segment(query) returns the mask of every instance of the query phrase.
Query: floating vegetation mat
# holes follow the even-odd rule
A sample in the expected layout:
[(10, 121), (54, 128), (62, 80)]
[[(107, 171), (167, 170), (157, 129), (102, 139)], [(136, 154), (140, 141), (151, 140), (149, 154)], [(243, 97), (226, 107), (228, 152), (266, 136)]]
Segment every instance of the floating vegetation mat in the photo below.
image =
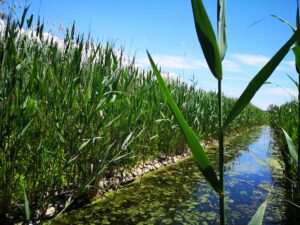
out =
[[(131, 184), (114, 192), (108, 193), (106, 197), (79, 210), (70, 212), (51, 222), (51, 224), (145, 224), (219, 224), (218, 197), (202, 176), (192, 159), (187, 159), (178, 163), (157, 170), (145, 175)], [(226, 148), (225, 184), (226, 196), (226, 212), (227, 224), (247, 224), (259, 205), (264, 201), (272, 185), (275, 190), (267, 209), (264, 221), (267, 224), (283, 224), (285, 216), (285, 203), (281, 200), (284, 196), (284, 190), (281, 184), (281, 162), (271, 148), (272, 134), (269, 127), (264, 127), (250, 132), (247, 138), (239, 139)], [(217, 149), (211, 157), (217, 165)]]

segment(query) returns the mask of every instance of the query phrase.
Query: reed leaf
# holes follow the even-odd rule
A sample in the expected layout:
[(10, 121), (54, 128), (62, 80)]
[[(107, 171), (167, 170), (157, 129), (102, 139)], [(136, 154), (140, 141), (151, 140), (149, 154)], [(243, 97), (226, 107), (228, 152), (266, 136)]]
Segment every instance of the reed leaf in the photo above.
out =
[[(43, 22), (32, 15), (23, 22), (23, 29), (31, 27), (30, 32), (18, 34), (22, 21), (12, 16), (7, 18), (4, 35), (0, 35), (0, 57), (1, 61), (0, 80), (0, 143), (1, 153), (0, 188), (0, 218), (15, 218), (16, 207), (24, 203), (24, 189), (14, 183), (18, 177), (26, 178), (26, 190), (30, 190), (30, 199), (35, 199), (35, 204), (30, 205), (30, 210), (35, 211), (54, 201), (57, 196), (48, 196), (48, 193), (55, 193), (57, 187), (64, 187), (66, 195), (65, 202), (68, 206), (81, 192), (83, 184), (96, 185), (96, 181), (106, 176), (109, 171), (118, 169), (125, 165), (133, 165), (147, 159), (181, 152), (185, 146), (182, 133), (173, 114), (151, 71), (141, 71), (134, 63), (134, 59), (125, 64), (121, 56), (112, 43), (95, 43), (88, 37), (84, 38), (71, 27), (63, 37), (64, 43), (58, 44), (53, 38), (46, 40), (41, 34)], [(170, 79), (168, 86), (182, 113), (193, 130), (204, 138), (214, 138), (217, 127), (217, 94), (196, 88), (194, 83), (191, 87), (179, 80)], [(242, 115), (227, 130), (228, 134), (238, 127), (246, 127), (265, 124), (268, 114), (250, 104)], [(222, 96), (223, 107), (225, 116), (234, 104), (234, 99)], [(33, 28), (33, 21), (39, 22)], [(73, 197), (67, 202), (69, 194)], [(72, 29), (74, 34), (74, 40), (72, 40)], [(82, 189), (88, 193), (89, 189)], [(93, 169), (91, 174), (91, 164)]]
[(259, 207), (254, 215), (251, 219), (249, 223), (247, 224), (250, 225), (261, 225), (263, 221), (263, 219), (267, 205), (267, 200), (263, 202)]
[(300, 26), (300, 22), (299, 7), (299, 0), (297, 0), (297, 4), (296, 19), (296, 27), (298, 30)]
[[(200, 44), (204, 55), (210, 69), (212, 73), (218, 80), (222, 80), (222, 69), (221, 58), (215, 35), (210, 21), (203, 4), (202, 0), (192, 0), (192, 5), (194, 18), (195, 26)], [(222, 44), (223, 42), (224, 38), (222, 38)], [(224, 48), (224, 45), (221, 47)], [(220, 11), (223, 12), (223, 10)]]
[(86, 140), (84, 143), (83, 142), (79, 148), (79, 151), (83, 149), (84, 147), (88, 145), (91, 140), (92, 139), (90, 139)]
[[(300, 21), (299, 6), (299, 0), (295, 1), (297, 2), (296, 19), (296, 29), (299, 30), (300, 28)], [(296, 46), (299, 46), (300, 44), (300, 37), (298, 37), (296, 41)]]
[(188, 124), (177, 105), (171, 95), (164, 80), (163, 79), (152, 58), (149, 52), (147, 50), (147, 54), (152, 67), (154, 73), (156, 77), (162, 92), (163, 92), (164, 96), (177, 120), (180, 126), (188, 144), (192, 152), (193, 157), (204, 176), (214, 189), (216, 191), (220, 194), (221, 190), (220, 183), (214, 170), (199, 141), (194, 131), (190, 128)]
[(296, 31), (290, 23), (284, 19), (281, 18), (276, 15), (270, 15), (273, 17), (277, 19), (281, 22), (285, 24), (290, 28), (291, 28), (294, 33)]
[(298, 90), (299, 90), (299, 85), (297, 81), (289, 75), (287, 73), (288, 78), (294, 83)]
[(227, 48), (227, 44), (226, 29), (226, 1), (224, 0), (219, 0), (218, 3), (218, 43), (220, 54), (221, 59), (223, 60), (225, 56)]
[(288, 52), (290, 48), (295, 42), (299, 36), (299, 30), (297, 30), (292, 36), (281, 48), (270, 60), (258, 73), (251, 81), (238, 100), (230, 112), (223, 126), (223, 127), (227, 127), (243, 110), (250, 102), (253, 97), (255, 94), (271, 75), (276, 68), (283, 59)]
[(295, 46), (294, 48), (293, 46), (293, 50), (292, 48), (295, 58), (295, 66), (298, 73), (300, 73), (300, 46)]
[(34, 120), (32, 120), (34, 119), (30, 120), (28, 124), (23, 128), (21, 132), (18, 136), (18, 138), (21, 138), (26, 132)]
[(30, 6), (26, 6), (28, 7), (25, 7), (22, 15), (21, 21), (18, 22), (20, 30), (21, 29), (22, 29), (24, 24), (25, 18)]
[(24, 197), (24, 201), (25, 211), (26, 221), (28, 222), (30, 219), (30, 210), (29, 203), (25, 189), (23, 187)]
[(298, 156), (297, 149), (294, 143), (291, 138), (286, 131), (282, 128), (282, 130), (284, 134), (289, 151), (291, 158), (291, 160), (296, 166), (298, 162)]

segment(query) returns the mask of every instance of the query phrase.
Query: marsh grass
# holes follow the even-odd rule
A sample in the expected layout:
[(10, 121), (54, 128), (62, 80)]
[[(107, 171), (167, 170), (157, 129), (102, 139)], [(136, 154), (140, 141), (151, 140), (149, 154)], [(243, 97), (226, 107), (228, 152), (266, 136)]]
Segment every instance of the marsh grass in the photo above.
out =
[[(25, 10), (20, 20), (11, 15), (7, 17), (3, 34), (0, 38), (0, 154), (0, 218), (6, 223), (18, 220), (36, 219), (35, 210), (40, 209), (39, 217), (43, 218), (49, 203), (61, 202), (67, 206), (82, 195), (93, 197), (97, 189), (97, 180), (115, 172), (117, 168), (138, 164), (141, 160), (158, 157), (159, 155), (180, 153), (185, 149), (184, 138), (174, 116), (170, 110), (158, 85), (153, 79), (152, 73), (140, 69), (134, 65), (134, 59), (128, 63), (124, 63), (124, 52), (122, 48), (117, 49), (113, 43), (94, 43), (92, 39), (76, 33), (75, 26), (67, 30), (61, 46), (52, 38), (43, 34), (44, 25), (40, 20), (33, 26), (33, 15), (28, 17)], [(217, 115), (217, 95), (213, 92), (205, 92), (192, 85), (188, 85), (177, 79), (166, 82), (168, 87), (186, 119), (198, 137), (215, 138), (218, 124)], [(227, 132), (265, 123), (266, 114), (250, 104), (229, 127)], [(223, 112), (226, 116), (236, 100), (223, 97)], [(24, 196), (28, 207), (24, 208)]]
[[(293, 33), (287, 41), (261, 69), (253, 78), (229, 112), (223, 124), (223, 110), (222, 81), (223, 75), (222, 62), (225, 56), (227, 47), (226, 30), (226, 0), (217, 0), (218, 24), (217, 25), (218, 35), (217, 39), (211, 22), (203, 4), (202, 0), (191, 0), (192, 9), (194, 18), (195, 28), (202, 51), (212, 75), (217, 79), (218, 85), (218, 102), (217, 106), (218, 112), (217, 120), (218, 126), (217, 130), (219, 143), (219, 178), (216, 178), (216, 173), (205, 153), (201, 144), (195, 144), (194, 132), (189, 126), (176, 103), (172, 97), (148, 51), (147, 50), (148, 57), (155, 75), (162, 91), (179, 124), (185, 135), (185, 139), (191, 150), (195, 161), (206, 180), (220, 196), (220, 224), (225, 224), (224, 179), (224, 133), (228, 128), (240, 115), (246, 108), (259, 89), (264, 85), (292, 47), (296, 58), (296, 68), (299, 75), (300, 61), (300, 50), (299, 46), (300, 34), (300, 26), (299, 5), (297, 0), (296, 23), (298, 29), (292, 29)], [(267, 201), (258, 208), (258, 210), (249, 224), (262, 224), (264, 214), (267, 203)], [(297, 187), (300, 200), (300, 161), (298, 161), (298, 178)], [(298, 105), (298, 124), (297, 137), (300, 133), (300, 125), (299, 121), (300, 113), (300, 105)], [(285, 20), (275, 16), (274, 17), (287, 24), (291, 27)], [(300, 102), (300, 92), (298, 100)], [(298, 147), (298, 155), (300, 150)]]
[(269, 107), (270, 117), (270, 123), (273, 128), (274, 132), (275, 132), (276, 142), (281, 148), (281, 149), (285, 149), (287, 147), (287, 143), (282, 130), (283, 128), (290, 137), (294, 143), (298, 143), (298, 130), (297, 126), (298, 122), (298, 104), (296, 101), (292, 101), (279, 106), (274, 106), (274, 105)]

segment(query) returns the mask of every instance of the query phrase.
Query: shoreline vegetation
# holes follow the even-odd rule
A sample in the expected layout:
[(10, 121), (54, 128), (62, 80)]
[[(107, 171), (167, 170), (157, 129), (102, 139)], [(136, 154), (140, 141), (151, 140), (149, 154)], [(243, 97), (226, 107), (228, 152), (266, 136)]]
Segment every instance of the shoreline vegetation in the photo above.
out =
[[(164, 167), (171, 165), (186, 159), (192, 157), (191, 152), (186, 145), (183, 151), (179, 154), (173, 155), (162, 155), (155, 159), (148, 160), (140, 162), (139, 164), (129, 168), (123, 167), (117, 168), (113, 171), (112, 171), (105, 177), (98, 181), (97, 187), (95, 187), (95, 191), (92, 198), (90, 199), (86, 196), (82, 196), (78, 200), (76, 204), (71, 208), (76, 210), (87, 204), (93, 204), (96, 202), (103, 200), (106, 196), (111, 194), (119, 189), (124, 187), (138, 179), (140, 179), (145, 175)], [(235, 143), (239, 143), (239, 138), (244, 136), (246, 134), (257, 129), (257, 127), (253, 127), (251, 128), (247, 128), (234, 133), (226, 140), (225, 147), (229, 146)], [(201, 145), (205, 147), (208, 157), (215, 156), (217, 152), (218, 143), (217, 139), (210, 139)], [(50, 204), (45, 214), (47, 216), (47, 220), (51, 220), (58, 213), (63, 209), (63, 205), (58, 202), (54, 204)]]
[[(180, 129), (151, 71), (141, 69), (136, 66), (133, 58), (129, 63), (124, 63), (125, 56), (123, 47), (118, 49), (111, 43), (94, 43), (91, 38), (75, 32), (75, 22), (71, 29), (67, 29), (62, 45), (57, 44), (53, 35), (45, 35), (43, 23), (38, 19), (37, 24), (33, 26), (34, 17), (26, 15), (29, 8), (25, 8), (22, 18), (16, 18), (11, 14), (6, 19), (0, 35), (0, 61), (1, 65), (0, 76), (0, 158), (0, 217), (5, 224), (42, 220), (46, 218), (47, 210), (59, 199), (63, 211), (72, 207), (81, 196), (88, 196), (87, 202), (95, 197), (97, 186), (103, 177), (108, 177), (118, 168), (129, 168), (140, 164), (141, 162), (167, 156), (183, 154), (186, 145)], [(188, 85), (178, 79), (167, 79), (167, 85), (188, 123), (200, 139), (215, 139), (218, 134), (218, 99), (216, 93), (203, 91), (194, 84)], [(268, 123), (268, 114), (250, 104), (230, 125), (226, 131), (231, 134), (239, 130)], [(236, 100), (223, 96), (223, 115), (226, 117)]]
[(298, 103), (297, 99), (284, 104), (280, 106), (270, 106), (268, 110), (270, 114), (270, 124), (274, 132), (275, 142), (279, 148), (285, 165), (284, 174), (286, 178), (285, 189), (290, 191), (286, 191), (286, 198), (296, 203), (297, 207), (293, 205), (289, 205), (288, 215), (289, 221), (286, 221), (290, 224), (298, 224), (300, 217), (299, 211), (300, 199), (297, 193), (297, 164), (293, 162), (290, 150), (284, 132), (289, 135), (292, 142), (298, 147), (299, 140), (298, 127), (299, 122), (298, 113)]
[[(67, 224), (74, 223), (79, 224), (84, 223), (107, 224), (134, 224), (138, 223), (147, 224), (153, 224), (160, 223), (164, 224), (181, 223), (193, 223), (200, 220), (203, 224), (218, 224), (219, 220), (218, 211), (215, 205), (218, 199), (216, 194), (212, 192), (209, 185), (198, 170), (192, 157), (187, 157), (172, 164), (156, 169), (134, 180), (134, 182), (105, 194), (104, 198), (98, 199), (76, 210), (67, 212), (58, 218), (45, 221), (45, 224)], [(253, 173), (260, 166), (267, 167), (269, 166), (261, 161), (257, 161), (255, 154), (263, 154), (274, 159), (273, 154), (266, 154), (262, 145), (268, 148), (269, 141), (260, 141), (265, 140), (272, 133), (268, 125), (251, 129), (247, 131), (241, 132), (226, 146), (225, 169), (227, 178), (231, 176), (232, 181), (227, 183), (226, 190), (231, 193), (226, 200), (226, 207), (230, 222), (238, 221), (241, 225), (247, 223), (268, 191), (268, 185), (263, 184), (264, 189), (258, 184), (268, 179), (261, 179), (260, 170), (257, 173), (257, 179), (253, 179)], [(268, 221), (282, 221), (284, 213), (283, 204), (278, 204), (278, 200), (274, 200), (275, 205), (279, 206), (277, 212), (282, 212), (281, 217), (276, 213), (273, 218), (269, 213), (275, 211), (271, 202), (272, 209), (266, 214)], [(253, 160), (253, 170), (247, 174), (250, 176), (244, 179), (238, 175), (248, 170), (239, 161), (246, 156)], [(217, 141), (212, 148), (207, 149), (208, 156), (214, 166), (217, 166)], [(241, 193), (236, 190), (236, 186), (243, 187), (243, 191)], [(251, 198), (257, 200), (251, 204), (245, 205)], [(245, 211), (235, 208), (240, 204)], [(206, 218), (206, 214), (210, 215), (214, 214), (214, 217)], [(237, 184), (237, 180), (242, 181)], [(258, 192), (262, 192), (258, 197)]]
[[(296, 176), (297, 172), (297, 166), (292, 162), (292, 158), (289, 151), (288, 144), (284, 135), (283, 130), (289, 135), (293, 143), (298, 143), (298, 114), (298, 102), (294, 100), (286, 103), (280, 106), (270, 106), (268, 110), (270, 115), (270, 124), (274, 131), (276, 143), (280, 149), (286, 164), (286, 170), (285, 172), (287, 177), (296, 182), (297, 178)], [(296, 190), (291, 189), (291, 199), (296, 198)]]

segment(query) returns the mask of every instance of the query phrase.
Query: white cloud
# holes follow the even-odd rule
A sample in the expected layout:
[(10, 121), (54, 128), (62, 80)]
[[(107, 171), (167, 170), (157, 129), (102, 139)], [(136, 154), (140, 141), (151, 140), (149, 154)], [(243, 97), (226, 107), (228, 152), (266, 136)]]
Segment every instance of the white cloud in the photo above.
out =
[(293, 60), (290, 61), (286, 61), (283, 63), (289, 66), (294, 68), (295, 64), (295, 61), (291, 61)]
[(252, 80), (248, 77), (242, 76), (226, 76), (226, 74), (223, 78), (223, 80), (232, 81), (249, 81)]
[[(39, 42), (37, 43), (41, 43), (41, 40), (37, 35), (36, 31), (32, 29), (21, 29), (17, 28), (16, 30), (18, 31), (18, 35), (22, 36), (23, 35), (27, 36), (30, 40), (33, 40)], [(53, 42), (57, 44), (58, 47), (61, 51), (64, 47), (64, 41), (56, 36), (52, 34), (47, 32), (43, 32), (43, 39), (44, 41), (48, 41), (50, 43), (51, 40), (53, 40)], [(1, 19), (0, 20), (0, 36), (3, 36), (6, 28), (5, 22)]]
[[(208, 65), (204, 59), (196, 59), (187, 57), (170, 55), (161, 55), (157, 54), (159, 55), (152, 55), (153, 60), (163, 69), (180, 69), (185, 70), (183, 69), (190, 70), (188, 69), (199, 70), (204, 70), (209, 71)], [(231, 60), (224, 60), (223, 63), (223, 67), (224, 71), (233, 72), (244, 72), (243, 68), (236, 62)], [(138, 66), (142, 67), (146, 67), (150, 66), (149, 61), (147, 57), (141, 57), (136, 60)]]
[(224, 59), (222, 65), (223, 63), (223, 67), (224, 71), (231, 72), (244, 72), (244, 70), (241, 66), (240, 64), (239, 64), (235, 61)]
[[(280, 105), (284, 103), (293, 99), (297, 98), (297, 90), (292, 88), (286, 87), (270, 87), (266, 85), (266, 86), (259, 90), (251, 101), (251, 103), (262, 109), (266, 110), (270, 104), (273, 104)], [(229, 97), (235, 98), (239, 98), (242, 93), (246, 87), (246, 85), (234, 86), (232, 86), (224, 85), (223, 90), (225, 95)]]
[[(256, 98), (255, 101), (252, 101), (254, 104), (256, 106), (263, 110), (267, 110), (267, 109), (271, 103), (265, 100), (266, 99)], [(276, 105), (279, 103), (275, 103)]]
[(0, 36), (3, 36), (4, 34), (5, 28), (5, 24), (3, 20), (1, 18), (0, 20)]
[(234, 53), (233, 55), (232, 53), (232, 57), (238, 61), (246, 65), (257, 67), (261, 67), (267, 63), (269, 59), (269, 57), (262, 55), (243, 54), (238, 53)]
[(176, 74), (171, 72), (162, 72), (161, 74), (166, 80), (170, 82), (174, 81), (178, 81), (177, 80), (181, 82), (186, 82)]
[[(250, 66), (253, 67), (262, 68), (270, 59), (270, 57), (262, 55), (256, 54), (249, 54), (239, 53), (235, 53), (231, 55), (234, 59), (238, 61), (236, 63), (238, 66), (240, 62), (246, 66)], [(277, 68), (278, 71), (285, 72), (289, 72), (294, 71), (295, 67), (294, 65), (294, 61), (282, 61), (278, 67)]]
[[(223, 64), (223, 69), (225, 72), (236, 73), (246, 73), (248, 66), (252, 67), (261, 68), (271, 59), (267, 56), (256, 54), (236, 53), (232, 53), (234, 54), (229, 55), (229, 59), (225, 59), (222, 64)], [(171, 55), (165, 54), (152, 55), (155, 62), (163, 69), (176, 69), (187, 70), (191, 69), (196, 70), (204, 70), (209, 71), (208, 65), (204, 59), (197, 59), (188, 57)], [(281, 71), (288, 72), (293, 71), (294, 67), (294, 61), (283, 61), (277, 69)], [(145, 56), (141, 57), (138, 57), (136, 61), (137, 65), (141, 67), (148, 67), (150, 66), (148, 58)], [(233, 79), (238, 80), (238, 77)], [(223, 77), (226, 79), (226, 76)]]
[(262, 94), (274, 95), (279, 96), (283, 96), (296, 97), (297, 95), (297, 90), (295, 89), (290, 88), (286, 87), (275, 87), (277, 88), (273, 87), (275, 88), (270, 88), (263, 90), (262, 89)]
[(52, 38), (53, 42), (57, 44), (58, 48), (62, 50), (64, 47), (64, 41), (58, 37), (50, 33), (46, 32), (44, 32), (43, 35), (44, 40), (48, 40), (49, 44)]
[(229, 97), (236, 98), (238, 98), (241, 94), (244, 89), (244, 87), (236, 87), (224, 85), (223, 90), (224, 94)]
[(285, 72), (294, 72), (295, 70), (295, 61), (284, 61), (283, 64), (282, 62), (278, 68), (278, 70)]
[(259, 107), (263, 109), (267, 109), (270, 104), (274, 104), (279, 105), (283, 104), (286, 102), (296, 98), (297, 94), (297, 93), (296, 89), (294, 89), (286, 87), (268, 87), (270, 88), (265, 87), (265, 88), (261, 90), (257, 93), (253, 99), (253, 103)]
[[(179, 56), (167, 55), (152, 55), (153, 60), (161, 67), (163, 68), (174, 69), (208, 69), (208, 67), (205, 61), (206, 60), (200, 60), (183, 57)], [(142, 67), (146, 67), (150, 66), (149, 61), (147, 57), (140, 57), (142, 58), (137, 58), (137, 64)]]

